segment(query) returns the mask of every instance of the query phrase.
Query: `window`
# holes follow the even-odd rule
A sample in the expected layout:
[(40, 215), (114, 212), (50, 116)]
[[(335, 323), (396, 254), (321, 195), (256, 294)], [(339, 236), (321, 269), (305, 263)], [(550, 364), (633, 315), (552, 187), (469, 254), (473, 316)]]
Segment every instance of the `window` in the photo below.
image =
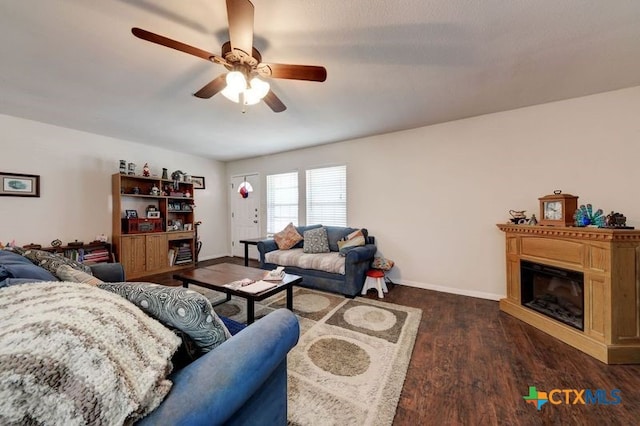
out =
[(340, 166), (312, 169), (306, 171), (306, 224), (309, 225), (317, 224), (339, 226), (346, 226), (347, 222), (347, 205), (346, 182), (346, 165)]
[(291, 222), (296, 226), (298, 222), (298, 171), (295, 172), (285, 173), (267, 176), (267, 233), (272, 234), (281, 231)]

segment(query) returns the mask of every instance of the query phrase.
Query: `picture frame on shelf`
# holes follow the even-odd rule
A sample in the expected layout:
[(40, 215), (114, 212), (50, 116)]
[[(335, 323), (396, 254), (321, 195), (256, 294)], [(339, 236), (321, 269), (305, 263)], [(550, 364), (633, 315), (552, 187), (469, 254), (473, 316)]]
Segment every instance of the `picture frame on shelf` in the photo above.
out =
[(205, 177), (203, 176), (191, 176), (191, 180), (194, 189), (205, 189)]
[(186, 231), (191, 231), (193, 228), (193, 224), (191, 223), (185, 223), (183, 227), (183, 230)]
[(160, 216), (160, 211), (155, 210), (153, 211), (149, 210), (151, 211), (147, 211), (147, 218), (150, 219), (158, 219), (162, 216)]
[(38, 197), (40, 197), (40, 175), (23, 174), (0, 172), (0, 196)]
[(125, 210), (125, 218), (128, 219), (134, 219), (138, 218), (138, 215), (137, 210)]

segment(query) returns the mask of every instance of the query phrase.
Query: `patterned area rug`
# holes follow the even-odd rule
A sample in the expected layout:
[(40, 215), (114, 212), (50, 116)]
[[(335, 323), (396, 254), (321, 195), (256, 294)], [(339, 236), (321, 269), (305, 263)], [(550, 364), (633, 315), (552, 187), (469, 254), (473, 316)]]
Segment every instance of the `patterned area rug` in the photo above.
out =
[[(413, 348), (422, 310), (364, 298), (348, 299), (342, 296), (301, 288), (295, 288), (293, 306), (301, 325), (301, 335), (298, 345), (288, 354), (289, 416), (289, 425), (388, 425), (392, 424)], [(240, 322), (246, 322), (246, 303), (241, 299), (232, 298), (229, 302), (215, 307), (216, 312)], [(275, 309), (285, 307), (286, 297), (284, 292), (256, 305), (256, 319)], [(220, 300), (220, 294), (197, 286), (191, 286), (214, 301)]]

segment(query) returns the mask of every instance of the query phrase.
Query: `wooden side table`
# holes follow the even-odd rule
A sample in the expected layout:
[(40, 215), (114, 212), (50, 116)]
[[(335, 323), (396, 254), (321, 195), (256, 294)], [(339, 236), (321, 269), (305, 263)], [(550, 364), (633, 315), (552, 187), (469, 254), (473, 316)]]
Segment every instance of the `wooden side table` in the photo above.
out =
[(258, 242), (263, 240), (267, 238), (253, 238), (251, 239), (247, 239), (239, 240), (239, 243), (244, 244), (244, 266), (248, 266), (248, 249), (249, 245), (253, 245), (257, 246)]

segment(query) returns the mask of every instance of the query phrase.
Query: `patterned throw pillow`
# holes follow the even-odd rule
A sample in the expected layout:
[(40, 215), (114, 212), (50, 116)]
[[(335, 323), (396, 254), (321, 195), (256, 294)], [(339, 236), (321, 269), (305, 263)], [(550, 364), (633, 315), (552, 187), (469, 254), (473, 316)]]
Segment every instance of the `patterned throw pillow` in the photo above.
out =
[(348, 235), (343, 239), (337, 242), (339, 250), (341, 256), (345, 256), (348, 250), (349, 249), (354, 247), (361, 246), (365, 245), (365, 237), (362, 230), (356, 230)]
[(89, 274), (92, 274), (91, 268), (88, 266), (74, 260), (67, 258), (62, 255), (34, 249), (29, 249), (22, 254), (33, 263), (47, 270), (53, 274), (56, 274), (57, 269), (64, 264), (68, 265), (74, 269), (83, 271)]
[(275, 234), (274, 235), (274, 239), (279, 249), (283, 250), (287, 250), (295, 246), (298, 242), (302, 241), (303, 237), (298, 233), (293, 223), (289, 223), (283, 230)]
[(95, 286), (104, 282), (98, 278), (91, 275), (83, 271), (77, 270), (68, 265), (60, 265), (56, 272), (56, 276), (61, 280), (65, 281), (83, 283), (87, 284)]
[(304, 240), (303, 253), (326, 253), (330, 252), (327, 231), (325, 227), (313, 229), (304, 232)]
[(203, 354), (210, 351), (225, 341), (231, 336), (226, 327), (214, 311), (209, 300), (198, 292), (180, 287), (168, 287), (152, 283), (138, 282), (124, 282), (122, 283), (103, 283), (98, 285), (99, 288), (116, 293), (130, 301), (151, 316), (164, 324), (182, 331), (187, 334), (200, 349)]
[(372, 261), (371, 268), (380, 270), (387, 271), (393, 268), (394, 264), (393, 260), (382, 257), (374, 257), (374, 260)]

